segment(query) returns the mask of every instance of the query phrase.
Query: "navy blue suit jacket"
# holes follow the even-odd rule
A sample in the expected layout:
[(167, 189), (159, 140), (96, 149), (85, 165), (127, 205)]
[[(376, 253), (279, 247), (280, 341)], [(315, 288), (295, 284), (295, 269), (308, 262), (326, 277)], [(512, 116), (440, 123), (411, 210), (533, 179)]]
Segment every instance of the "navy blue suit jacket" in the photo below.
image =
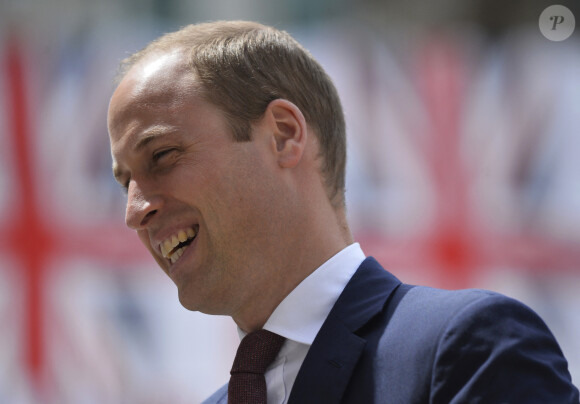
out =
[[(316, 337), (297, 376), (289, 401), (296, 404), (367, 403), (543, 403), (579, 403), (579, 392), (572, 384), (566, 361), (555, 339), (545, 324), (531, 309), (519, 302), (496, 293), (480, 290), (449, 291), (403, 284), (379, 265), (373, 258), (366, 258), (342, 293)], [(204, 403), (227, 403), (227, 384)]]

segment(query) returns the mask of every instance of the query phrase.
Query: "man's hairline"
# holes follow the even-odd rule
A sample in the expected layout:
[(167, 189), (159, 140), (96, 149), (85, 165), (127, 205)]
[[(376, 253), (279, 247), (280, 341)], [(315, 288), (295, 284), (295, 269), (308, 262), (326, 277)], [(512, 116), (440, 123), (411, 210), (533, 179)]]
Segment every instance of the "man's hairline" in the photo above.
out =
[[(182, 44), (173, 44), (166, 48), (154, 47), (150, 49), (145, 48), (141, 51), (134, 53), (122, 61), (116, 81), (116, 89), (126, 77), (130, 71), (138, 65), (145, 62), (147, 58), (151, 57), (156, 54), (166, 54), (174, 52), (181, 52), (184, 59), (182, 66), (185, 72), (193, 75), (193, 82), (194, 90), (201, 100), (217, 108), (224, 118), (230, 130), (230, 136), (233, 141), (238, 142), (247, 142), (252, 141), (252, 126), (263, 117), (267, 107), (262, 112), (260, 116), (254, 120), (247, 120), (247, 132), (244, 138), (236, 137), (236, 119), (232, 117), (225, 111), (223, 107), (213, 102), (207, 94), (207, 90), (197, 78), (198, 73), (190, 59), (191, 55), (188, 47)], [(334, 185), (328, 191), (328, 197), (332, 204), (335, 205), (334, 201), (337, 195), (340, 201), (339, 205), (345, 206), (345, 199), (344, 190), (337, 189)], [(313, 126), (306, 122), (309, 131), (314, 132), (314, 136), (317, 146), (316, 159), (321, 159), (323, 162), (326, 158), (323, 152), (320, 142), (320, 135)], [(326, 177), (321, 166), (316, 170), (326, 184)], [(281, 99), (294, 103), (293, 101), (280, 97), (277, 99)]]

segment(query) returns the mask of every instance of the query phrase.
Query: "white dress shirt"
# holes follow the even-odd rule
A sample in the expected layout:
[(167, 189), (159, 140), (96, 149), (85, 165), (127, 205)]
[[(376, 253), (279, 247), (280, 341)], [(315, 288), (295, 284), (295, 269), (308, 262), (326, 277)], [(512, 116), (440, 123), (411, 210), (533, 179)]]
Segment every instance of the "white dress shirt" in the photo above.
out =
[[(345, 248), (331, 258), (300, 283), (279, 305), (270, 316), (263, 328), (287, 338), (278, 355), (266, 371), (267, 395), (269, 404), (286, 404), (299, 370), (313, 341), (339, 296), (365, 257), (358, 243), (354, 243)], [(239, 329), (240, 338), (246, 335)]]

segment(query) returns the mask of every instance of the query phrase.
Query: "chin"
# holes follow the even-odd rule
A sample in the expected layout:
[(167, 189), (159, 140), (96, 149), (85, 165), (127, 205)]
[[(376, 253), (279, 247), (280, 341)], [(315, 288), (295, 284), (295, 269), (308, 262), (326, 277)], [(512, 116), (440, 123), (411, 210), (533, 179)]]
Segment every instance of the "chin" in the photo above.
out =
[(182, 296), (180, 293), (179, 298), (180, 304), (186, 309), (190, 311), (198, 312), (209, 315), (228, 315), (228, 311), (224, 309), (223, 305), (209, 304), (201, 302), (197, 299), (188, 298), (187, 296)]
[(203, 302), (200, 303), (199, 294), (192, 295), (191, 291), (185, 292), (178, 287), (178, 296), (180, 304), (186, 309), (190, 311), (196, 311), (205, 313), (204, 306)]
[(181, 294), (179, 294), (179, 301), (182, 306), (186, 309), (192, 311), (200, 311), (199, 306), (190, 301), (191, 300), (181, 296)]

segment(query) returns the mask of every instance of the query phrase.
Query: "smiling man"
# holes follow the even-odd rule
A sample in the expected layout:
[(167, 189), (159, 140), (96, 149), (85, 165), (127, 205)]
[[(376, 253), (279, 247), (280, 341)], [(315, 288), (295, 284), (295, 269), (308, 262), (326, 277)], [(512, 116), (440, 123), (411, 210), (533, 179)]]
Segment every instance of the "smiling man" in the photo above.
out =
[(371, 258), (366, 258), (350, 233), (345, 217), (344, 188), (346, 148), (344, 119), (338, 95), (330, 79), (310, 54), (285, 32), (251, 22), (219, 22), (189, 26), (160, 38), (124, 62), (121, 79), (111, 99), (108, 120), (115, 179), (127, 190), (126, 221), (177, 287), (181, 304), (192, 311), (231, 316), (244, 336), (233, 366), (231, 382), (213, 395), (207, 403), (290, 403), (370, 403), (531, 402), (578, 403), (578, 391), (571, 383), (566, 362), (555, 339), (540, 318), (523, 304), (491, 292), (475, 290), (451, 292), (402, 284)]

